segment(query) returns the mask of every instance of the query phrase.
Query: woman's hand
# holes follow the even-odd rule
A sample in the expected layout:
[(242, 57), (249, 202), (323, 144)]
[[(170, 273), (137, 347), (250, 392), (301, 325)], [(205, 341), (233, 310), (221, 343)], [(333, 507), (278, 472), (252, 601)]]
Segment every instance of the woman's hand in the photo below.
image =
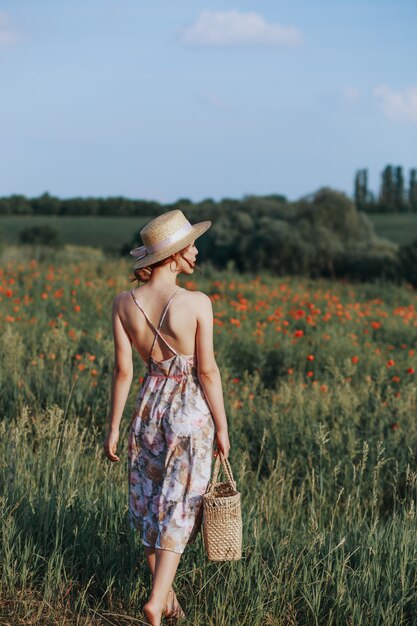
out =
[(116, 454), (116, 450), (119, 437), (119, 429), (112, 429), (110, 428), (103, 444), (104, 449), (106, 456), (113, 462), (121, 460)]
[(229, 440), (228, 431), (221, 430), (216, 432), (216, 441), (217, 449), (214, 453), (214, 456), (217, 457), (219, 452), (221, 452), (224, 458), (228, 458), (230, 448), (230, 444)]

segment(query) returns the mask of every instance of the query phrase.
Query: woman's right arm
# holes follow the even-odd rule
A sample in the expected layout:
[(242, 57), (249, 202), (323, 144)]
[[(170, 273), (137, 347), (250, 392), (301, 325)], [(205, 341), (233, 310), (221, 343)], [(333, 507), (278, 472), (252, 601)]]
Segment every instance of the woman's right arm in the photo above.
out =
[(206, 294), (199, 292), (199, 297), (197, 317), (196, 343), (197, 359), (197, 372), (199, 380), (202, 386), (216, 426), (216, 431), (217, 447), (226, 459), (228, 457), (230, 446), (227, 419), (225, 411), (221, 378), (220, 372), (214, 356), (213, 335), (213, 314), (212, 303), (210, 299)]

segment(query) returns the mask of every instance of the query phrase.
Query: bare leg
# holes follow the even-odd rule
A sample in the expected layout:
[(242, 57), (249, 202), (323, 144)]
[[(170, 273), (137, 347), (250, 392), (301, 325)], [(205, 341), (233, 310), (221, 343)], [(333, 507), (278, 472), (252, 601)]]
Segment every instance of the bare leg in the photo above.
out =
[(181, 554), (166, 550), (155, 548), (156, 558), (154, 573), (152, 590), (148, 601), (144, 606), (143, 610), (146, 617), (152, 626), (160, 626), (163, 609), (165, 605), (170, 588), (174, 579), (181, 556)]
[[(179, 617), (184, 616), (183, 610), (177, 598), (176, 594), (174, 590), (171, 585), (171, 587), (168, 594), (167, 601), (164, 608), (164, 614), (166, 618), (173, 617)], [(146, 546), (144, 546), (147, 561), (152, 577), (154, 577), (154, 574), (156, 562), (156, 557), (155, 548)]]

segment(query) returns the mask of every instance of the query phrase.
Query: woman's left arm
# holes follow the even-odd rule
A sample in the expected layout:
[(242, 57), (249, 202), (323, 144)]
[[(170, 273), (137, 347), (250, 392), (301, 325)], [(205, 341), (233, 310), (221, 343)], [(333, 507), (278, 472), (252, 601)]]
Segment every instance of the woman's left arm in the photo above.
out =
[(132, 343), (130, 338), (123, 325), (119, 315), (119, 305), (121, 293), (114, 300), (112, 314), (112, 323), (115, 357), (112, 379), (111, 398), (111, 403), (108, 421), (109, 422), (107, 435), (103, 445), (107, 457), (112, 461), (118, 461), (120, 460), (116, 453), (116, 449), (119, 437), (119, 429), (121, 420), (129, 392), (133, 376)]

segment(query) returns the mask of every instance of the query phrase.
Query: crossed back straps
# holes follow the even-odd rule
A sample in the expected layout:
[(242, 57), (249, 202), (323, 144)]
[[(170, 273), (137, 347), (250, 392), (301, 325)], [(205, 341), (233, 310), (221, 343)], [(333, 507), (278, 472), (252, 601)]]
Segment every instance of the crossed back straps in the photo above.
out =
[(163, 309), (157, 329), (154, 325), (142, 307), (138, 302), (133, 293), (133, 290), (130, 292), (135, 303), (142, 312), (149, 324), (155, 332), (153, 341), (149, 355), (147, 361), (150, 362), (152, 355), (157, 336), (159, 336), (171, 351), (177, 356), (177, 353), (164, 337), (160, 334), (159, 330), (161, 327), (168, 309), (174, 297), (183, 287), (179, 287), (171, 296), (166, 304)]

